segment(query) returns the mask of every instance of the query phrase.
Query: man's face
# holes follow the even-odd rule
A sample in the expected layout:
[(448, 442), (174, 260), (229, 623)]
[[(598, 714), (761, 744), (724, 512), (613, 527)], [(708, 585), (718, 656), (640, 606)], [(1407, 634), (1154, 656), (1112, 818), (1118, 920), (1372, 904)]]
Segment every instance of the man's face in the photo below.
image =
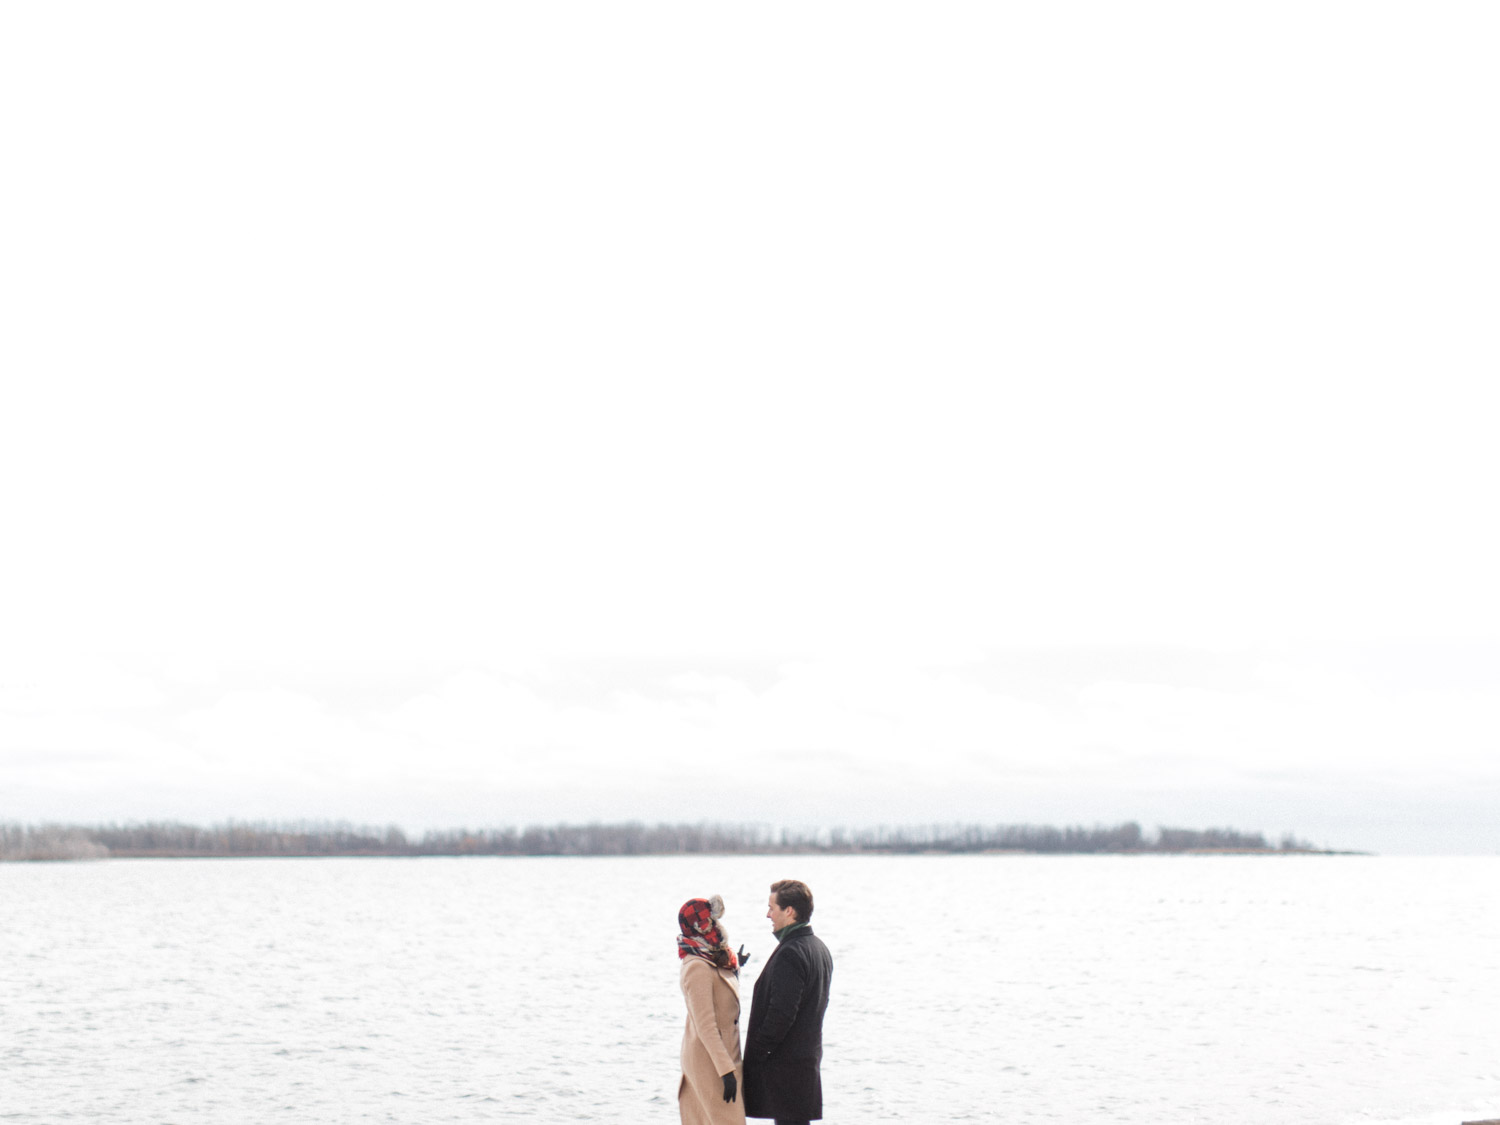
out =
[(769, 897), (767, 916), (772, 922), (773, 931), (778, 931), (797, 922), (796, 911), (792, 908), (783, 908), (778, 905), (776, 896), (773, 892)]

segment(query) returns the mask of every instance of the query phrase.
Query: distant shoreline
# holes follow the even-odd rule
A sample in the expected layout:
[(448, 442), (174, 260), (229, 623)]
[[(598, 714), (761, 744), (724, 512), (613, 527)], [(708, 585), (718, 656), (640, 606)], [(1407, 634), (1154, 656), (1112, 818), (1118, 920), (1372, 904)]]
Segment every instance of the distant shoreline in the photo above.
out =
[(38, 858), (30, 859), (0, 858), (0, 862), (42, 862), (139, 859), (337, 859), (385, 858), (408, 859), (444, 858), (545, 859), (564, 858), (593, 859), (642, 859), (684, 857), (722, 858), (764, 856), (814, 856), (837, 857), (862, 856), (908, 856), (933, 858), (959, 856), (1013, 857), (1030, 856), (1116, 856), (1120, 857), (1239, 856), (1369, 856), (1377, 853), (1348, 850), (1318, 849), (1295, 851), (1268, 849), (1187, 849), (1179, 851), (1049, 852), (1002, 849), (968, 852), (927, 850), (915, 852), (868, 849), (857, 851), (776, 851), (608, 853), (485, 853), (433, 852), (411, 853), (360, 852), (281, 853), (153, 852), (113, 852), (107, 855), (76, 860)]
[(796, 851), (755, 852), (633, 853), (629, 855), (594, 853), (530, 853), (526, 854), (337, 852), (302, 853), (148, 852), (113, 852), (101, 855), (54, 855), (0, 856), (0, 863), (82, 863), (121, 860), (240, 860), (263, 859), (309, 860), (326, 859), (455, 859), (476, 858), (516, 860), (543, 859), (611, 859), (710, 858), (808, 856), (832, 857), (894, 857), (943, 858), (959, 856), (1009, 857), (1039, 857), (1114, 856), (1123, 858), (1257, 856), (1271, 857), (1298, 856), (1334, 857), (1343, 856), (1371, 856), (1377, 853), (1348, 850), (1323, 849), (1291, 852), (1278, 849), (1191, 849), (1180, 851), (1092, 852), (1030, 852), (1008, 849), (976, 852), (951, 852), (939, 851), (905, 852), (872, 850), (835, 852), (829, 851), (806, 852)]
[(1225, 828), (1191, 829), (1161, 827), (1147, 834), (1134, 821), (1112, 826), (960, 825), (888, 828), (785, 829), (759, 825), (686, 825), (626, 823), (431, 831), (413, 840), (396, 826), (379, 829), (327, 823), (272, 824), (231, 822), (207, 827), (171, 822), (147, 822), (105, 826), (0, 824), (0, 861), (52, 861), (120, 858), (414, 858), (426, 856), (595, 857), (695, 855), (1287, 855), (1336, 855), (1367, 854), (1316, 847), (1289, 834), (1274, 846), (1261, 834)]

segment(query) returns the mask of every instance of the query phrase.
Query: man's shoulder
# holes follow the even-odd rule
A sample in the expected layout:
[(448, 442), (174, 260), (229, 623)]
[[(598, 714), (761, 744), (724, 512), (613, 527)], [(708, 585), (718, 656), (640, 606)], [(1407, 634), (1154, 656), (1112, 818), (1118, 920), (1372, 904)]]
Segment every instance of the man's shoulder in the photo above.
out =
[(792, 937), (785, 947), (788, 953), (795, 953), (799, 959), (825, 961), (831, 964), (832, 958), (827, 946), (809, 926)]

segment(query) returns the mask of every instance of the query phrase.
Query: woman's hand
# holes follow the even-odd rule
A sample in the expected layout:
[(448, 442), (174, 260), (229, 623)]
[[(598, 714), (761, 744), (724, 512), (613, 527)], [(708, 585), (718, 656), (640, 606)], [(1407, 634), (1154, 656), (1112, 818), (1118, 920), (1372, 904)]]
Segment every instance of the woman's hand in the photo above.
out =
[(751, 956), (745, 952), (743, 943), (739, 948), (737, 956), (739, 966), (743, 968)]
[(723, 1088), (723, 1099), (725, 1103), (730, 1103), (737, 1100), (737, 1080), (734, 1072), (732, 1071), (722, 1076)]

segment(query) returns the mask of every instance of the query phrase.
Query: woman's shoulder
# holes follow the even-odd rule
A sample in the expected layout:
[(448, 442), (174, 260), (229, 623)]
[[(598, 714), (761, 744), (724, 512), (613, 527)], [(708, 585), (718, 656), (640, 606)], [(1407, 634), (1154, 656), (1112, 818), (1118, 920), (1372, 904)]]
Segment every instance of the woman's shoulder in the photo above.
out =
[(689, 979), (710, 981), (716, 978), (737, 990), (737, 979), (732, 970), (718, 968), (702, 958), (693, 956), (682, 959), (680, 970), (680, 978), (686, 983)]

